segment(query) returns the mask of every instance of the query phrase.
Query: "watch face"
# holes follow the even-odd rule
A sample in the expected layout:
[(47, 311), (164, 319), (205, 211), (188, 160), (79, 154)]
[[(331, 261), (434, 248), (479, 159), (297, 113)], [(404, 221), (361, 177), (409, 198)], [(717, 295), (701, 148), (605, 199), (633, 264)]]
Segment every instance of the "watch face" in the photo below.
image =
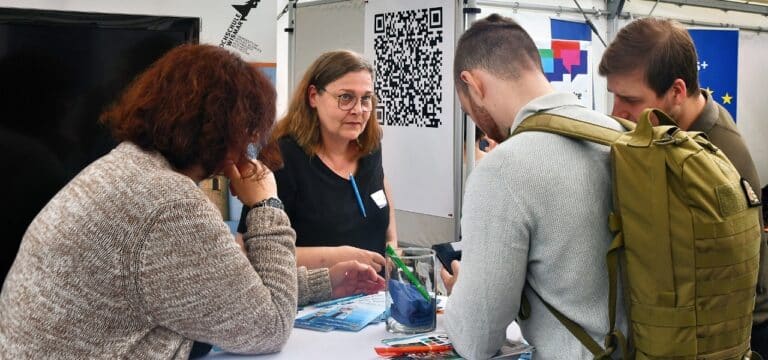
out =
[(262, 207), (266, 206), (280, 209), (284, 209), (284, 207), (280, 199), (273, 197), (271, 197), (254, 204), (253, 208), (254, 207)]

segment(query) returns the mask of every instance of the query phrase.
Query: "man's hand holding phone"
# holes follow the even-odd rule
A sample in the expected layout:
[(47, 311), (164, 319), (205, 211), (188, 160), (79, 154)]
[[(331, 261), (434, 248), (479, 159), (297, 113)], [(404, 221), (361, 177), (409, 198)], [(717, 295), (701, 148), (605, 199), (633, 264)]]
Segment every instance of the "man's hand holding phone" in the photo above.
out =
[(460, 266), (460, 261), (454, 259), (451, 263), (451, 268), (452, 274), (445, 268), (441, 268), (441, 277), (445, 286), (446, 290), (449, 295), (452, 291), (452, 289), (456, 282), (458, 278)]

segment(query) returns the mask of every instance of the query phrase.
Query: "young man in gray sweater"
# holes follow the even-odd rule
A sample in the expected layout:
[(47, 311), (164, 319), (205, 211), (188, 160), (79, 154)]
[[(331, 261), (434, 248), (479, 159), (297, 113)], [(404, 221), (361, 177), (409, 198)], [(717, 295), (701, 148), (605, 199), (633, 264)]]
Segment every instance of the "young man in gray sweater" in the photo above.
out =
[[(600, 344), (608, 330), (608, 282), (605, 259), (611, 238), (606, 222), (611, 206), (611, 179), (608, 147), (542, 132), (528, 132), (506, 139), (511, 131), (530, 115), (545, 111), (619, 130), (621, 126), (609, 117), (581, 106), (572, 94), (556, 93), (543, 74), (537, 48), (527, 32), (512, 20), (496, 15), (475, 22), (460, 38), (455, 55), (454, 74), (458, 95), (464, 110), (490, 137), (500, 143), (476, 168), (467, 181), (462, 219), (463, 253), (460, 281), (443, 272), (449, 287), (456, 281), (447, 306), (445, 324), (456, 350), (465, 358), (478, 359), (492, 357), (502, 345), (507, 327), (517, 317), (522, 295), (531, 302), (531, 316), (520, 324), (524, 336), (536, 349), (537, 359), (590, 359), (594, 356), (549, 312), (532, 290), (566, 316), (579, 324)], [(620, 311), (617, 327), (626, 333), (626, 321)]]

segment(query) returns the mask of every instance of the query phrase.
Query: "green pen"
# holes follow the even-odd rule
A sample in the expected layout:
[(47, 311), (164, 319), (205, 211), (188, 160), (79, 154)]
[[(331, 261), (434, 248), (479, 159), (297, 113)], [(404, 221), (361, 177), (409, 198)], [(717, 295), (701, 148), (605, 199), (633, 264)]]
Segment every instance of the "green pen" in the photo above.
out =
[(424, 287), (418, 279), (408, 268), (397, 255), (392, 247), (388, 243), (386, 247), (386, 252), (390, 257), (395, 264), (401, 269), (408, 279), (417, 289), (421, 294), (427, 301), (431, 301), (430, 297), (428, 293)]

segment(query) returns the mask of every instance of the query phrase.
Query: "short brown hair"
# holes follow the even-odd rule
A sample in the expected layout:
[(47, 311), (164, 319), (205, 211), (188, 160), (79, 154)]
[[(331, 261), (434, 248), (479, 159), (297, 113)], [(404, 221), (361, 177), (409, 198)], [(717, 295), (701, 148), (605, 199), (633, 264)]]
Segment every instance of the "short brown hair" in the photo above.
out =
[(454, 66), (454, 80), (456, 88), (462, 92), (466, 91), (466, 84), (461, 80), (460, 75), (463, 70), (482, 69), (504, 79), (518, 79), (522, 70), (537, 69), (541, 72), (541, 60), (538, 49), (529, 34), (517, 23), (513, 20), (496, 14), (492, 14), (487, 17), (474, 22), (470, 28), (465, 31), (459, 39), (455, 53)]
[[(272, 135), (273, 143), (285, 136), (292, 136), (308, 155), (314, 156), (321, 142), (320, 133), (320, 125), (317, 110), (310, 106), (308, 91), (312, 84), (318, 89), (324, 89), (326, 85), (350, 73), (361, 71), (368, 71), (373, 79), (374, 73), (373, 67), (360, 55), (351, 51), (339, 50), (324, 53), (314, 61), (306, 71), (301, 81), (297, 86), (291, 99), (286, 115), (278, 122)], [(358, 144), (363, 154), (368, 154), (379, 148), (382, 135), (382, 131), (377, 119), (375, 109), (378, 101), (374, 95), (371, 113), (365, 128), (358, 138)]]
[(275, 91), (267, 78), (236, 55), (217, 46), (187, 44), (172, 49), (135, 79), (113, 106), (101, 115), (101, 121), (111, 127), (113, 135), (118, 141), (130, 141), (144, 149), (158, 151), (177, 169), (185, 169), (195, 165), (201, 165), (208, 175), (212, 175), (230, 151), (235, 151), (243, 157), (247, 156), (248, 144), (254, 142), (264, 143), (274, 122), (275, 114)]
[(685, 82), (688, 96), (697, 96), (700, 92), (698, 80), (697, 55), (694, 44), (687, 30), (675, 21), (652, 18), (642, 18), (634, 21), (620, 30), (615, 39), (605, 51), (599, 66), (599, 74), (603, 76), (614, 74), (624, 74), (640, 69), (645, 70), (645, 79), (652, 90), (659, 96), (663, 95), (678, 78)]

